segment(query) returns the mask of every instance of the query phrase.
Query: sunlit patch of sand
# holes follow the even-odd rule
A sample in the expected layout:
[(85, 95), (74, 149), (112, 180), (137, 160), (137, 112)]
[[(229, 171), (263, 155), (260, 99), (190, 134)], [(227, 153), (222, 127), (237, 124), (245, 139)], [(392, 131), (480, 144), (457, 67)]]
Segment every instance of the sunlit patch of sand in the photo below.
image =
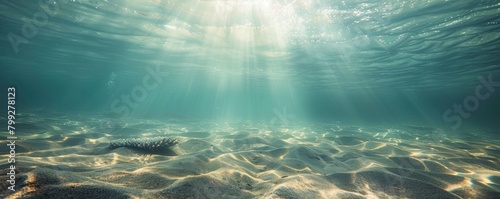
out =
[[(40, 134), (26, 134), (19, 143), (19, 151), (18, 191), (13, 194), (3, 191), (0, 196), (6, 198), (41, 197), (45, 194), (52, 194), (56, 197), (63, 197), (67, 194), (78, 196), (121, 198), (201, 198), (220, 197), (232, 198), (402, 198), (433, 197), (450, 198), (483, 198), (499, 196), (500, 180), (500, 146), (496, 139), (486, 139), (480, 136), (463, 138), (449, 134), (440, 141), (430, 139), (424, 132), (433, 131), (431, 127), (407, 127), (395, 128), (343, 126), (339, 124), (321, 124), (305, 127), (270, 128), (264, 124), (247, 127), (241, 124), (226, 124), (214, 125), (210, 123), (189, 124), (156, 122), (144, 120), (138, 121), (122, 121), (117, 131), (98, 130), (94, 126), (87, 124), (85, 118), (71, 120), (66, 126), (56, 119), (44, 125), (24, 124)], [(170, 148), (171, 154), (149, 154), (129, 148), (108, 149), (108, 141), (123, 138), (134, 138), (140, 136), (174, 136), (182, 142)]]

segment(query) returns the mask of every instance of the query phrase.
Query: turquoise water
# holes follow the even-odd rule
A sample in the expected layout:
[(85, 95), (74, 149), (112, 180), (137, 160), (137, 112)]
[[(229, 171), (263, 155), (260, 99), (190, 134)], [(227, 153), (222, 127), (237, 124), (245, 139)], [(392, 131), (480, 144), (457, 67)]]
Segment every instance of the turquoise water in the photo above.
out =
[[(18, 100), (21, 107), (63, 111), (112, 112), (121, 117), (154, 117), (229, 120), (272, 120), (276, 115), (273, 111), (285, 108), (299, 120), (337, 120), (361, 122), (411, 122), (452, 127), (456, 122), (443, 121), (443, 114), (456, 103), (460, 104), (481, 83), (476, 77), (492, 75), (492, 81), (500, 81), (499, 68), (498, 1), (374, 1), (368, 2), (319, 1), (315, 2), (275, 1), (155, 1), (148, 2), (64, 1), (56, 3), (57, 7), (25, 2), (5, 1), (2, 5), (2, 85), (16, 85), (21, 96)], [(493, 92), (487, 100), (479, 100), (479, 108), (461, 122), (466, 125), (494, 125), (499, 115), (498, 94)], [(143, 87), (143, 78), (159, 66), (160, 79), (151, 79), (150, 84), (155, 88), (135, 90), (137, 96), (127, 105), (121, 95), (131, 95), (135, 87)]]
[[(456, 123), (443, 121), (443, 114), (456, 103), (460, 104), (481, 83), (476, 77), (492, 75), (492, 81), (500, 81), (499, 68), (499, 27), (498, 1), (370, 1), (319, 1), (315, 2), (275, 1), (155, 1), (148, 2), (64, 1), (56, 3), (57, 7), (25, 2), (2, 2), (2, 85), (12, 84), (17, 86), (21, 96), (18, 100), (21, 107), (44, 108), (48, 110), (112, 112), (119, 116), (211, 119), (220, 120), (271, 120), (275, 115), (273, 108), (282, 111), (284, 107), (299, 120), (338, 120), (362, 122), (398, 122), (429, 123), (433, 125), (452, 126)], [(494, 125), (499, 115), (498, 96), (494, 91), (486, 101), (479, 100), (479, 108), (461, 122), (466, 125), (478, 123)], [(159, 66), (160, 79), (151, 79), (150, 84), (155, 88), (132, 90), (138, 86), (143, 88), (143, 78)], [(133, 90), (137, 95), (127, 105), (121, 95), (132, 95)], [(13, 36), (9, 38), (9, 32), (25, 39), (28, 43), (18, 42), (24, 40)], [(28, 27), (36, 27), (36, 33)]]
[[(306, 134), (327, 131), (339, 131), (344, 124), (356, 132), (362, 127), (385, 130), (370, 130), (376, 138), (379, 132), (394, 132), (389, 128), (407, 129), (413, 138), (439, 132), (439, 136), (460, 136), (479, 131), (492, 136), (499, 130), (500, 103), (500, 0), (466, 0), (456, 1), (434, 0), (347, 1), (229, 0), (170, 0), (136, 1), (61, 0), (33, 2), (8, 0), (0, 2), (0, 89), (6, 93), (9, 86), (16, 89), (16, 105), (20, 125), (35, 135), (46, 131), (33, 129), (52, 129), (51, 136), (71, 132), (105, 133), (117, 135), (123, 130), (138, 131), (144, 127), (129, 127), (135, 122), (155, 125), (159, 122), (173, 125), (177, 132), (230, 132), (245, 129), (255, 129), (286, 132), (278, 129), (294, 129), (309, 128)], [(7, 98), (1, 97), (0, 106), (7, 106)], [(498, 161), (498, 149), (490, 156)], [(498, 175), (498, 166), (492, 174)], [(61, 122), (51, 123), (50, 118)], [(8, 120), (2, 116), (2, 124)], [(498, 180), (495, 185), (498, 192)]]

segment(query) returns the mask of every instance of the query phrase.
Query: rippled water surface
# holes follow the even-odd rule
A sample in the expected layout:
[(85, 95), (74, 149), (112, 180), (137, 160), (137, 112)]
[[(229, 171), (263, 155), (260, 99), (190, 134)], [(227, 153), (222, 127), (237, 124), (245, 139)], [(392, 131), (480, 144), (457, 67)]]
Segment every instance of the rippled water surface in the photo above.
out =
[[(71, 0), (26, 1), (6, 0), (0, 3), (0, 91), (15, 86), (19, 155), (26, 157), (17, 176), (21, 192), (11, 195), (1, 191), (0, 196), (11, 198), (57, 196), (73, 193), (75, 197), (95, 198), (100, 195), (85, 195), (87, 189), (114, 198), (214, 198), (292, 198), (307, 195), (322, 198), (418, 198), (420, 193), (432, 198), (497, 198), (499, 192), (498, 139), (500, 103), (500, 0), (329, 0), (153, 0), (149, 1)], [(114, 140), (154, 137), (178, 137), (179, 143), (170, 152), (144, 157), (125, 147), (111, 150), (106, 146)], [(1, 111), (0, 124), (7, 124), (7, 113)], [(0, 111), (7, 105), (7, 97), (0, 97)], [(201, 186), (188, 196), (187, 186)], [(152, 177), (158, 181), (145, 183), (139, 179)], [(8, 133), (0, 130), (2, 144)], [(124, 179), (135, 179), (133, 183), (123, 184)], [(386, 190), (391, 186), (399, 187), (394, 192)], [(67, 191), (80, 186), (79, 192)]]
[(28, 22), (37, 11), (50, 11), (46, 25), (38, 27), (38, 34), (29, 40), (30, 44), (20, 45), (19, 54), (11, 54), (12, 46), (2, 45), (3, 50), (8, 56), (8, 64), (21, 65), (13, 59), (25, 56), (31, 57), (22, 66), (35, 67), (42, 73), (71, 75), (78, 70), (80, 78), (91, 78), (98, 72), (126, 71), (130, 73), (142, 66), (160, 64), (165, 71), (188, 78), (195, 78), (218, 84), (242, 86), (249, 82), (269, 86), (273, 84), (290, 84), (294, 86), (330, 90), (335, 89), (384, 87), (413, 88), (458, 87), (475, 80), (469, 76), (498, 70), (498, 1), (263, 1), (232, 0), (228, 1), (192, 1), (54, 1), (55, 8), (29, 2), (7, 1), (2, 4), (2, 15), (3, 33), (11, 32), (21, 35), (22, 24)]

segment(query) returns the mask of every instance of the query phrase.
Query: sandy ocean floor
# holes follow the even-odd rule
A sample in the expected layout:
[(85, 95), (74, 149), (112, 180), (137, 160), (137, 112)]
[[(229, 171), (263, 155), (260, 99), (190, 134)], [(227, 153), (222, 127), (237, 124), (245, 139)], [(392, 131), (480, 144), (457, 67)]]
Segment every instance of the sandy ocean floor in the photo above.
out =
[[(8, 156), (4, 154), (0, 166), (2, 170), (0, 198), (200, 198), (301, 198), (500, 198), (500, 144), (497, 132), (467, 131), (453, 134), (431, 127), (407, 125), (393, 126), (354, 126), (335, 122), (328, 124), (295, 124), (287, 126), (272, 126), (268, 124), (196, 122), (108, 119), (81, 116), (53, 115), (49, 117), (29, 114), (20, 116), (16, 125), (18, 139), (16, 149), (16, 193), (7, 189)], [(110, 141), (123, 138), (158, 137), (176, 137), (180, 143), (167, 150), (151, 154), (128, 148), (108, 149)], [(9, 153), (4, 135), (0, 149), (1, 154)]]

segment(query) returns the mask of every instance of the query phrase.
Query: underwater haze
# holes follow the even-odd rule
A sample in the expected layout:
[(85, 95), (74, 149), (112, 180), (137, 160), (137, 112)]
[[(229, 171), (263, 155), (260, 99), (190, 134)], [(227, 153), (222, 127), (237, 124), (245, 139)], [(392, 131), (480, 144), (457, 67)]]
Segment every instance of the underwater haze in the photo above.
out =
[[(6, 127), (0, 132), (2, 163), (0, 198), (500, 198), (500, 143), (498, 137), (500, 124), (500, 0), (376, 0), (372, 1), (316, 0), (185, 0), (120, 1), (78, 0), (20, 1), (8, 0), (0, 2), (0, 88), (6, 95), (0, 98), (0, 124)], [(9, 92), (15, 92), (15, 99), (7, 97)]]

